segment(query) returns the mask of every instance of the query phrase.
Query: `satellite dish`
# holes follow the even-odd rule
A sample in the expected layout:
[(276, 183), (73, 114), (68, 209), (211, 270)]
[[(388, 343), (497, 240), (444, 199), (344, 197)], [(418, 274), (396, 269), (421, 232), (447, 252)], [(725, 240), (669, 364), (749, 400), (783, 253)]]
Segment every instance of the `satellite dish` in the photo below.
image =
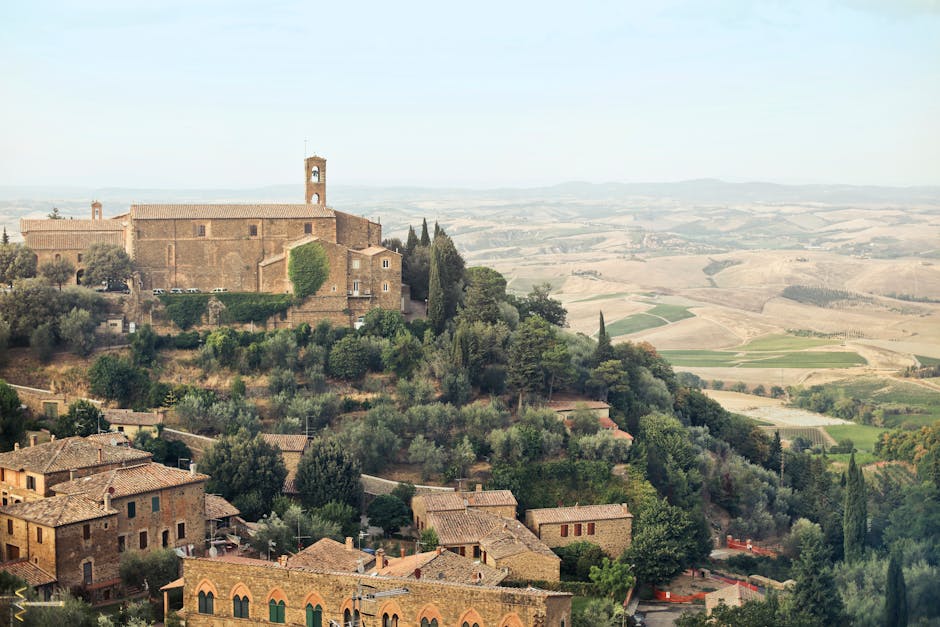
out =
[(218, 555), (218, 551), (216, 547), (212, 545), (209, 550), (209, 556), (213, 558), (217, 557)]

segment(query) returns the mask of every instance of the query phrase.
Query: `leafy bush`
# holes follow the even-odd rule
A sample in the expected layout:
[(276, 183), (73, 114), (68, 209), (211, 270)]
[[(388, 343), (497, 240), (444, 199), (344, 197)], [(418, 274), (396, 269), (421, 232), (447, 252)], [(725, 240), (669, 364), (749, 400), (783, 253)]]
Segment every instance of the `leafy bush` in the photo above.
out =
[(295, 297), (302, 299), (315, 293), (322, 286), (329, 274), (329, 262), (325, 251), (322, 245), (316, 242), (312, 242), (291, 249), (288, 264), (288, 274), (294, 288)]
[(293, 302), (291, 296), (286, 294), (231, 293), (230, 293), (226, 293), (215, 296), (227, 307), (220, 315), (221, 322), (232, 323), (246, 323), (251, 322), (260, 323), (277, 314), (286, 312)]
[(206, 294), (164, 294), (159, 297), (165, 307), (166, 314), (180, 329), (185, 330), (198, 323), (207, 310), (207, 306), (210, 295)]

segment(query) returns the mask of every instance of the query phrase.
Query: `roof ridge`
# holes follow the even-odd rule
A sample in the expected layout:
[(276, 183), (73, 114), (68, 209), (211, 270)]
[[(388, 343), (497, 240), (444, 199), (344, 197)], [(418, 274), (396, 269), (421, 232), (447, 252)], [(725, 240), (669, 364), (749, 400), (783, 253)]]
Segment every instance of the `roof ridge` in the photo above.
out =
[(43, 475), (47, 472), (52, 465), (54, 461), (58, 459), (65, 447), (66, 443), (69, 443), (70, 438), (65, 438), (57, 441), (59, 444), (53, 447), (53, 455), (50, 456), (45, 465), (42, 469)]

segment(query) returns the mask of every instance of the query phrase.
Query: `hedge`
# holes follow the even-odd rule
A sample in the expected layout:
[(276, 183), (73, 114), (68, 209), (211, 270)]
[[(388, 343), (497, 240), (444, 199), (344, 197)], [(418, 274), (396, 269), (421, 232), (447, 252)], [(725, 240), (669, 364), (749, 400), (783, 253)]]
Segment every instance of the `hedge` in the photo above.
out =
[(220, 321), (224, 323), (246, 323), (250, 322), (261, 323), (274, 315), (286, 312), (293, 302), (291, 295), (283, 294), (237, 293), (223, 293), (221, 294), (166, 294), (160, 296), (160, 300), (164, 303), (167, 317), (175, 323), (178, 328), (185, 330), (198, 323), (206, 312), (210, 297), (215, 297), (226, 306), (221, 313)]
[(317, 242), (311, 242), (294, 248), (290, 252), (288, 267), (288, 275), (293, 285), (296, 298), (302, 299), (313, 294), (322, 286), (329, 274), (329, 261), (322, 245)]

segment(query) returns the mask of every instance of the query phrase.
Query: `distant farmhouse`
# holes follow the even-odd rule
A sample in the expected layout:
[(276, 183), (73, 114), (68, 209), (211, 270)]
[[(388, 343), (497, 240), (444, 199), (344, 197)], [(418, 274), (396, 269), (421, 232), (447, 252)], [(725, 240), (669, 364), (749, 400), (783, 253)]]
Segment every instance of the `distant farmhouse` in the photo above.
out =
[(408, 289), (401, 284), (401, 254), (382, 247), (382, 224), (332, 209), (326, 205), (326, 160), (316, 156), (305, 159), (306, 204), (134, 204), (128, 212), (105, 220), (101, 203), (92, 202), (91, 219), (21, 219), (21, 230), (26, 245), (36, 253), (39, 263), (62, 259), (70, 261), (77, 270), (70, 283), (79, 283), (84, 273), (87, 251), (94, 243), (121, 246), (133, 260), (138, 273), (130, 289), (142, 293), (155, 289), (171, 290), (293, 293), (293, 285), (287, 273), (292, 250), (310, 243), (319, 243), (328, 261), (327, 277), (317, 291), (295, 312), (293, 323), (327, 318), (338, 323), (351, 324), (372, 308), (402, 310), (408, 300)]

